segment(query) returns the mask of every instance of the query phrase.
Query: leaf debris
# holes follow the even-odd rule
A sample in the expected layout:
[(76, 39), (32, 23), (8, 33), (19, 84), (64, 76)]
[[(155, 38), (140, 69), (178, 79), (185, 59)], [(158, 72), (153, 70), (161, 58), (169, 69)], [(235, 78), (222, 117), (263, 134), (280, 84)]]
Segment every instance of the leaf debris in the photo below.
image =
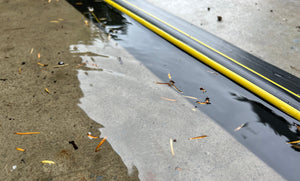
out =
[(159, 97), (161, 98), (168, 101), (175, 102), (177, 101), (174, 99), (167, 98), (163, 97)]
[(95, 150), (95, 152), (97, 152), (101, 150), (99, 149), (104, 142), (106, 141), (107, 137), (105, 136), (97, 146)]
[(207, 135), (203, 135), (201, 136), (190, 138), (188, 139), (190, 140), (201, 139), (207, 137)]
[(173, 146), (173, 142), (171, 138), (170, 139), (170, 147), (172, 155), (173, 157), (175, 155)]

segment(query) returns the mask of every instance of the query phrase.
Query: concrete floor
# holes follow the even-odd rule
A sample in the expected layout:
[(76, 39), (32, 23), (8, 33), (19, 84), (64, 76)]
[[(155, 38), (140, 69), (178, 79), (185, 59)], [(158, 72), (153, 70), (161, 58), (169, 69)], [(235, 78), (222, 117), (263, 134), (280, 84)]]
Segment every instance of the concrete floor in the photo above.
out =
[[(129, 170), (134, 166), (138, 169), (140, 180), (238, 180), (243, 177), (252, 180), (283, 180), (282, 177), (236, 140), (220, 126), (199, 110), (192, 110), (196, 107), (176, 91), (167, 86), (155, 84), (154, 81), (163, 82), (140, 62), (112, 40), (104, 40), (99, 29), (91, 27), (93, 32), (90, 43), (80, 43), (71, 45), (70, 50), (75, 54), (81, 54), (82, 59), (90, 69), (79, 70), (78, 75), (80, 86), (84, 95), (80, 100), (79, 106), (86, 112), (88, 116), (103, 126), (100, 130), (102, 136), (108, 136), (107, 140), (122, 159)], [(189, 140), (188, 138), (205, 134), (209, 137), (199, 140)], [(172, 156), (170, 148), (170, 139), (177, 139), (173, 142), (175, 155)], [(138, 34), (129, 28), (127, 35)], [(165, 100), (160, 97), (172, 98), (175, 102)], [(122, 57), (122, 64), (118, 61), (118, 57)], [(156, 37), (153, 41), (157, 41), (161, 38)], [(104, 70), (97, 69), (96, 64)]]
[[(191, 0), (187, 1), (177, 0), (146, 0), (156, 6), (205, 30), (258, 57), (300, 78), (300, 27), (299, 19), (300, 13), (300, 1), (294, 0), (287, 0), (283, 1), (275, 0), (214, 0), (210, 1), (198, 0)], [(217, 16), (222, 16), (222, 22), (217, 22)], [(210, 9), (208, 12), (208, 6)]]

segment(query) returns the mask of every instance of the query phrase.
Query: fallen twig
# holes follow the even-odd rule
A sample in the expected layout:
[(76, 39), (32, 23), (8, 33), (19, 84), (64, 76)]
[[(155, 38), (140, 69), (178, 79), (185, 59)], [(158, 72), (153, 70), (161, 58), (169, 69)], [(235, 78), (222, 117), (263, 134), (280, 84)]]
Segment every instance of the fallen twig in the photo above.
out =
[(175, 155), (173, 146), (173, 142), (171, 138), (170, 139), (170, 147), (172, 155), (173, 157)]
[(190, 96), (187, 96), (183, 95), (183, 97), (184, 97), (197, 100), (198, 98)]
[(47, 64), (43, 64), (39, 62), (37, 62), (37, 64), (43, 67), (45, 67), (49, 65)]
[(98, 136), (93, 136), (89, 133), (88, 132), (88, 137), (92, 139), (96, 139), (100, 137)]
[(26, 149), (18, 148), (17, 146), (16, 150), (24, 152), (25, 150)]
[(55, 162), (48, 160), (44, 160), (42, 161), (41, 162), (41, 163), (46, 164), (57, 164)]
[(293, 141), (287, 143), (291, 144), (300, 143), (300, 140), (296, 140), (298, 141)]
[(99, 150), (101, 149), (99, 149), (103, 143), (104, 143), (107, 138), (106, 136), (105, 136), (98, 145), (95, 150), (95, 152), (101, 151)]
[(159, 97), (161, 98), (168, 101), (175, 102), (177, 101), (174, 99), (167, 98), (163, 97)]
[(70, 64), (65, 64), (61, 65), (53, 66), (53, 68), (58, 68), (68, 66)]
[(50, 91), (46, 88), (45, 89), (45, 90), (49, 95)]
[(247, 123), (245, 123), (235, 129), (234, 131), (236, 132), (237, 131), (244, 127)]
[(86, 65), (86, 63), (82, 63), (77, 65), (76, 64), (76, 68), (78, 68), (82, 66)]
[(13, 134), (22, 135), (27, 135), (36, 134), (40, 134), (40, 132), (16, 132)]
[(192, 137), (194, 138), (189, 138), (189, 140), (201, 139), (207, 137), (207, 135), (202, 135), (204, 136)]

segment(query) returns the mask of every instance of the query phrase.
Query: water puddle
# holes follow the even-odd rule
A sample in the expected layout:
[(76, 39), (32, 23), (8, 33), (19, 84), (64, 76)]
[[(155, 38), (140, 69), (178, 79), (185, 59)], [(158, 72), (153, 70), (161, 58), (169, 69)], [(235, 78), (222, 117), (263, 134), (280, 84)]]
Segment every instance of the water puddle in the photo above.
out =
[[(80, 101), (79, 105), (91, 118), (104, 126), (101, 130), (101, 137), (107, 136), (108, 140), (114, 149), (121, 157), (129, 170), (135, 166), (139, 169), (139, 177), (143, 180), (205, 180), (224, 176), (228, 180), (233, 180), (235, 175), (241, 169), (267, 176), (270, 170), (260, 170), (262, 163), (257, 162), (245, 148), (236, 142), (237, 140), (286, 178), (290, 180), (296, 180), (300, 175), (297, 169), (300, 162), (298, 147), (286, 143), (300, 139), (297, 133), (297, 126), (293, 125), (294, 120), (203, 64), (186, 54), (126, 16), (119, 13), (100, 2), (90, 1), (85, 6), (75, 7), (96, 24), (89, 23), (93, 33), (91, 40), (88, 44), (80, 43), (70, 46), (70, 51), (83, 59), (78, 71), (78, 76), (84, 96)], [(222, 164), (214, 155), (224, 155)], [(239, 162), (246, 164), (239, 168), (233, 167)], [(93, 7), (93, 14), (88, 11), (88, 6)], [(221, 148), (215, 149), (214, 145), (222, 145)], [(95, 16), (102, 20), (100, 24)], [(242, 160), (246, 154), (248, 159)], [(233, 134), (234, 139), (227, 133)], [(160, 85), (156, 82), (168, 84)], [(172, 157), (172, 148), (175, 153)], [(177, 91), (172, 85), (176, 85)]]

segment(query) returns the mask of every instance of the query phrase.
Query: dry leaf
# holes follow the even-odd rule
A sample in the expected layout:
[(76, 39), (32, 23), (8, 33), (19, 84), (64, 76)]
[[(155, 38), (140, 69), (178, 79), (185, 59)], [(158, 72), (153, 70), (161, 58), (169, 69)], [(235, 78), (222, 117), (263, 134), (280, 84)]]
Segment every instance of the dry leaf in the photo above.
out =
[(30, 54), (32, 54), (34, 50), (34, 48), (32, 48), (30, 52)]
[(39, 52), (38, 54), (38, 58), (39, 60), (41, 56)]
[(204, 88), (200, 88), (200, 89), (203, 93), (207, 92)]
[(21, 75), (22, 70), (20, 67), (18, 70), (19, 75), (20, 73)]
[(168, 101), (175, 102), (177, 101), (174, 99), (164, 98), (166, 97), (159, 97), (161, 98)]
[(51, 23), (58, 23), (60, 22), (56, 20), (52, 20), (52, 21), (49, 22)]
[(168, 76), (171, 81), (172, 78), (170, 72), (169, 74), (168, 72)]
[(89, 20), (86, 20), (84, 21), (87, 26), (89, 26), (88, 21)]
[(200, 139), (207, 137), (207, 135), (202, 135), (204, 136), (192, 137), (194, 138), (189, 138), (189, 140)]

